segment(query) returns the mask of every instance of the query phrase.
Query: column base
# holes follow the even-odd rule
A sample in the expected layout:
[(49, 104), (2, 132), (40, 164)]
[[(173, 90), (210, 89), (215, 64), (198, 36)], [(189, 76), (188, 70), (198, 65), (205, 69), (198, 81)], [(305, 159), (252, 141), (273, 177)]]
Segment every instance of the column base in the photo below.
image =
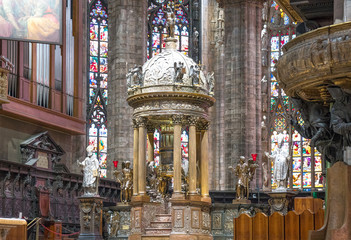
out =
[(132, 196), (131, 203), (135, 203), (136, 202), (141, 203), (145, 203), (150, 202), (150, 197), (147, 195), (135, 195), (137, 196)]
[(183, 193), (173, 193), (171, 199), (174, 200), (185, 200), (185, 194)]
[(211, 205), (212, 201), (211, 198), (208, 196), (202, 196), (201, 199), (202, 202), (210, 203)]
[(100, 229), (102, 222), (101, 223), (102, 216), (103, 198), (99, 196), (84, 196), (78, 197), (80, 203), (80, 234), (78, 239), (91, 240), (96, 239), (101, 240), (103, 239), (100, 233)]
[(201, 201), (202, 199), (202, 197), (198, 194), (192, 194), (194, 195), (189, 195), (188, 197), (190, 202), (191, 201)]

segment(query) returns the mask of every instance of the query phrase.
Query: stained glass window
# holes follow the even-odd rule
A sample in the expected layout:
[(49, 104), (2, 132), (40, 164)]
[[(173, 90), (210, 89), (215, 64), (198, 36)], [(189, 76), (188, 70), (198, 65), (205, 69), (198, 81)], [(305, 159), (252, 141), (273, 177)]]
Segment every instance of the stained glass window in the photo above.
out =
[[(310, 140), (302, 137), (289, 123), (289, 119), (297, 117), (299, 113), (295, 112), (289, 98), (280, 87), (276, 79), (273, 74), (276, 62), (282, 54), (282, 47), (292, 39), (296, 37), (295, 30), (295, 25), (275, 2), (271, 0), (270, 19), (268, 26), (270, 37), (270, 55), (269, 68), (270, 72), (269, 76), (270, 98), (270, 132), (271, 136), (270, 147), (272, 153), (278, 144), (278, 135), (284, 135), (284, 143), (283, 147), (290, 153), (291, 158), (290, 167), (289, 188), (302, 189), (308, 191), (312, 189), (322, 189), (324, 185), (324, 180), (322, 174), (321, 156), (319, 152), (310, 148)], [(272, 189), (276, 188), (277, 186), (273, 178), (273, 161), (271, 164), (272, 175), (271, 179)]]
[(177, 49), (181, 52), (192, 57), (197, 63), (199, 60), (199, 28), (199, 6), (200, 8), (199, 0), (188, 1), (178, 0), (148, 0), (148, 31), (147, 54), (148, 59), (161, 52), (165, 47), (165, 43), (164, 41), (167, 36), (166, 26), (167, 18), (167, 9), (171, 9), (175, 14), (176, 19), (175, 36), (178, 40)]
[(88, 79), (89, 84), (88, 99), (88, 113), (87, 118), (88, 124), (88, 144), (94, 147), (94, 153), (99, 160), (101, 168), (101, 177), (106, 177), (107, 169), (107, 118), (106, 114), (107, 112), (106, 108), (107, 100), (107, 71), (108, 67), (107, 63), (108, 45), (108, 23), (107, 6), (105, 2), (101, 0), (89, 0), (90, 12), (89, 17), (90, 21), (89, 32), (89, 59), (90, 67)]
[(181, 136), (181, 142), (182, 160), (182, 167), (184, 171), (185, 175), (187, 175), (189, 166), (188, 161), (189, 155), (189, 139), (188, 128), (187, 128), (183, 130)]

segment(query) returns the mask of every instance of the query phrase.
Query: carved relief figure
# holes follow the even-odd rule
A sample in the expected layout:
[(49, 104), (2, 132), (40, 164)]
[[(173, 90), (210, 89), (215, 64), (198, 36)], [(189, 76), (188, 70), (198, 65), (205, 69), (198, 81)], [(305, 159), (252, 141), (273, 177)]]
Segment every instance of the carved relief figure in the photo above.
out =
[(197, 65), (193, 65), (190, 67), (190, 71), (189, 75), (192, 80), (192, 84), (195, 85), (199, 85), (200, 83), (200, 70), (198, 66)]
[(142, 71), (142, 66), (138, 65), (134, 65), (134, 67), (130, 69), (126, 75), (127, 80), (127, 84), (128, 90), (129, 90), (134, 87), (141, 86), (142, 84), (142, 76), (143, 78)]
[(278, 135), (278, 145), (270, 156), (268, 152), (265, 152), (265, 155), (269, 158), (271, 158), (274, 162), (273, 173), (273, 177), (275, 181), (277, 184), (277, 191), (286, 191), (288, 172), (288, 162), (290, 158), (288, 149), (284, 146), (284, 134), (280, 133)]
[(77, 159), (77, 162), (78, 166), (82, 166), (84, 175), (83, 178), (83, 183), (84, 195), (98, 195), (98, 183), (100, 175), (100, 165), (94, 153), (93, 155), (93, 146), (90, 145), (86, 148), (87, 152), (87, 156), (84, 161), (80, 162)]
[[(122, 162), (122, 171), (115, 171), (114, 173), (116, 177), (117, 182), (119, 182), (121, 186), (121, 202), (127, 203), (125, 202), (130, 202), (132, 196), (133, 188), (133, 171), (130, 167), (131, 162), (127, 161), (126, 162)], [(121, 172), (121, 178), (118, 177), (118, 176)]]
[(184, 63), (182, 62), (177, 62), (179, 63), (174, 62), (174, 72), (175, 70), (174, 78), (174, 82), (177, 83), (181, 83), (182, 85), (183, 81), (183, 78), (185, 71)]
[(196, 28), (197, 27), (194, 27), (193, 32), (193, 42), (194, 46), (193, 46), (195, 51), (197, 52), (198, 51), (199, 43), (199, 33)]

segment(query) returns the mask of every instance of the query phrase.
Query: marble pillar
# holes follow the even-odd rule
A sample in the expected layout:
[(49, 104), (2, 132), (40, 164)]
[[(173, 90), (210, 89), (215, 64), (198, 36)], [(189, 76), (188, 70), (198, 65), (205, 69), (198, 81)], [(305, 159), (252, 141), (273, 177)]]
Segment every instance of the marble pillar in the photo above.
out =
[[(259, 163), (261, 160), (261, 107), (262, 103), (261, 94), (261, 81), (262, 77), (261, 62), (261, 36), (262, 22), (261, 18), (262, 12), (262, 1), (244, 0), (216, 0), (224, 10), (224, 84), (223, 88), (224, 102), (222, 108), (225, 109), (224, 114), (224, 166), (236, 165), (240, 156), (250, 157), (252, 153), (257, 153)], [(230, 171), (225, 170), (219, 177), (224, 179), (226, 183), (226, 189), (234, 189), (235, 185), (234, 177)], [(262, 180), (258, 171), (255, 178), (258, 181), (253, 181), (254, 185), (258, 184)]]
[(203, 127), (202, 133), (201, 144), (201, 195), (203, 199), (209, 199), (210, 201), (209, 192), (209, 187), (208, 178), (209, 174), (208, 169), (208, 123), (206, 123)]
[(189, 195), (193, 195), (197, 194), (196, 189), (197, 174), (196, 173), (196, 153), (197, 149), (196, 132), (196, 119), (192, 118), (189, 123)]
[[(147, 1), (134, 0), (122, 1), (108, 0), (109, 29), (108, 76), (109, 87), (107, 111), (108, 123), (108, 159), (112, 159), (120, 162), (133, 161), (133, 127), (131, 122), (132, 116), (132, 108), (129, 107), (126, 100), (127, 96), (126, 76), (128, 69), (133, 67), (135, 64), (139, 65), (143, 64), (146, 57), (147, 30), (146, 20), (142, 23), (139, 19), (146, 19), (147, 9)], [(113, 169), (112, 161), (107, 161), (108, 169)], [(112, 171), (107, 171), (107, 177), (112, 179)]]
[(134, 171), (133, 178), (133, 196), (139, 195), (138, 194), (138, 155), (139, 137), (139, 133), (137, 121), (134, 118), (133, 120), (134, 135), (133, 152), (133, 173)]
[(174, 130), (173, 145), (173, 171), (174, 185), (172, 198), (176, 197), (177, 198), (182, 196), (183, 195), (181, 189), (181, 139), (182, 117), (177, 115), (176, 115), (172, 117)]
[(146, 123), (146, 119), (142, 118), (141, 117), (138, 121), (139, 129), (139, 142), (138, 161), (138, 194), (141, 195), (146, 195), (146, 151), (145, 147), (146, 143), (145, 144), (146, 132), (146, 126), (145, 128)]

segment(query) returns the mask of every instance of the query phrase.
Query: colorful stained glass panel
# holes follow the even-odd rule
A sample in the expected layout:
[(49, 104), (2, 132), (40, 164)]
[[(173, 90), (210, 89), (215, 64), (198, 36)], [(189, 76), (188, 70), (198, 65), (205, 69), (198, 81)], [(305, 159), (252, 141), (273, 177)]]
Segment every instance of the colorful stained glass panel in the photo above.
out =
[(108, 26), (100, 26), (100, 40), (103, 41), (108, 41)]
[(294, 157), (293, 160), (293, 172), (301, 172), (301, 158), (299, 157)]
[(100, 72), (103, 73), (107, 73), (108, 70), (107, 65), (107, 58), (100, 58)]
[(100, 47), (100, 56), (103, 57), (107, 57), (108, 55), (108, 43), (106, 42), (101, 42)]
[(301, 173), (293, 173), (293, 188), (301, 188)]
[(90, 40), (98, 40), (98, 25), (90, 25)]
[(98, 42), (96, 41), (90, 41), (90, 55), (93, 56), (98, 56)]
[(311, 188), (311, 173), (303, 173), (303, 188)]

